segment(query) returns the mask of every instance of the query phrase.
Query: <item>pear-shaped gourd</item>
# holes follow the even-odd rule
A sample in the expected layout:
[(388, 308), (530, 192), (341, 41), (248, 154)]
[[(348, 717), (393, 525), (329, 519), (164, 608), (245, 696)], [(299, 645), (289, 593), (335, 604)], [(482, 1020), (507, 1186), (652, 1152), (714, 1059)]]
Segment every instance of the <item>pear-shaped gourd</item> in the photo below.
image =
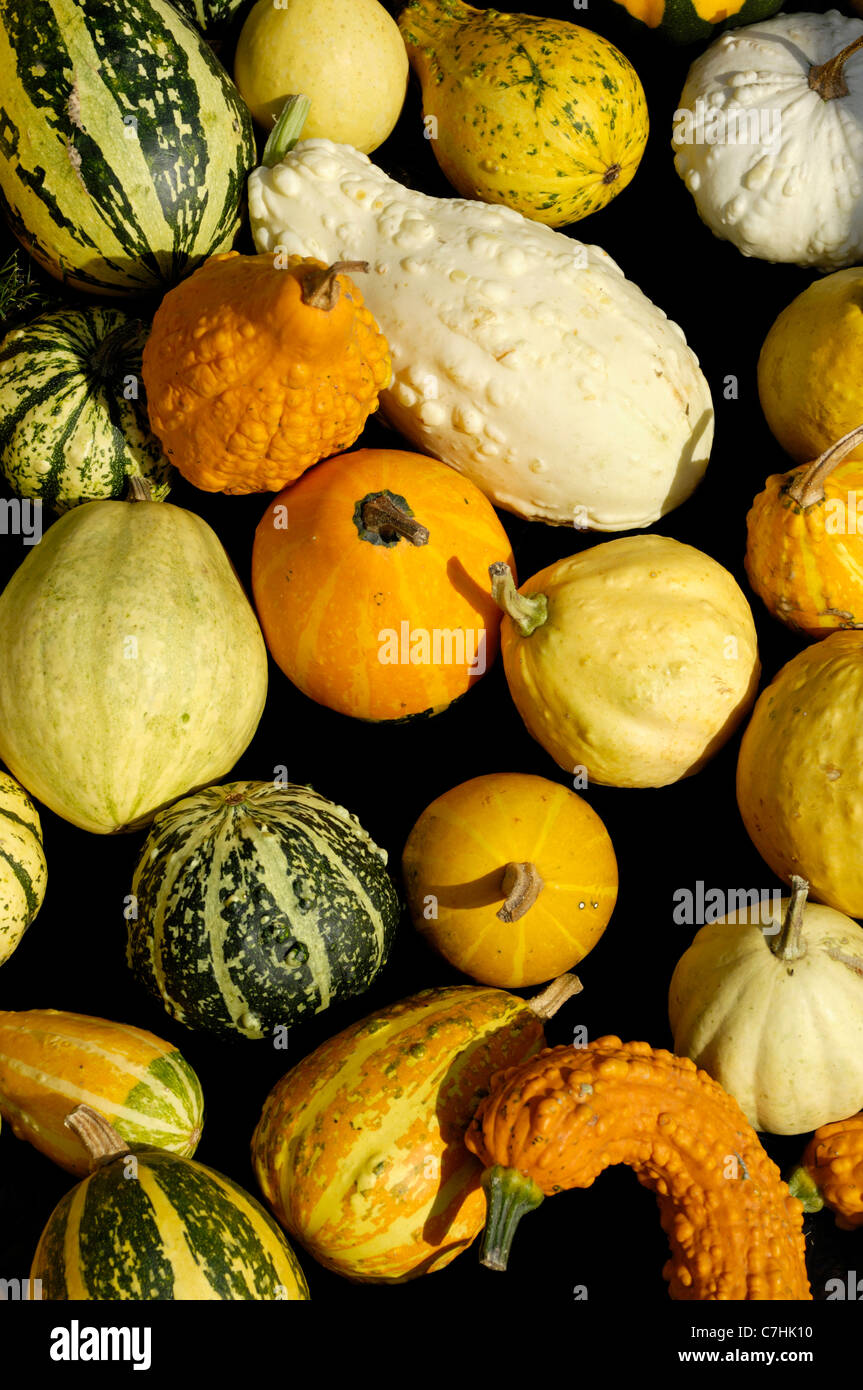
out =
[(90, 502), (61, 517), (30, 552), (0, 596), (0, 756), (23, 785), (57, 814), (86, 830), (108, 834), (146, 824), (160, 808), (186, 792), (228, 772), (252, 738), (264, 707), (267, 685), (266, 653), (261, 631), (230, 562), (215, 533), (200, 517), (172, 505), (143, 500)]
[(670, 987), (669, 1010), (676, 1054), (690, 1057), (737, 1100), (753, 1127), (775, 1134), (800, 1134), (849, 1115), (863, 1106), (863, 929), (845, 915), (827, 907), (806, 903), (808, 883), (794, 876), (792, 898), (783, 899), (778, 913), (752, 907), (702, 927), (676, 967)]

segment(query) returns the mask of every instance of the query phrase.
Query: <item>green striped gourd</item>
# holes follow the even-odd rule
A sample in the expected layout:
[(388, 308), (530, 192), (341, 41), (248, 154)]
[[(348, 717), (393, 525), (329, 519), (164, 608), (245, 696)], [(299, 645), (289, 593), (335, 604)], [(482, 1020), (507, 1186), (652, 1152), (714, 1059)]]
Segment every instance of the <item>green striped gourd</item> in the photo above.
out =
[(31, 794), (73, 824), (96, 833), (113, 833), (146, 825), (159, 810), (187, 792), (229, 772), (254, 735), (267, 695), (267, 654), (257, 620), (218, 537), (200, 517), (166, 502), (91, 501), (60, 516), (18, 567), (0, 597), (0, 757)]
[(162, 0), (0, 0), (0, 86), (3, 110), (0, 128), (0, 199), (15, 234), (44, 268), (74, 287), (95, 293), (134, 294), (162, 290), (187, 274), (207, 255), (229, 248), (238, 229), (243, 181), (255, 158), (251, 118), (232, 83), (190, 20)]
[(252, 1300), (306, 1300), (309, 1292), (299, 1263), (279, 1228), (256, 1201), (231, 1180), (190, 1159), (155, 1149), (131, 1149), (101, 1116), (84, 1105), (68, 1116), (68, 1123), (87, 1148), (94, 1171), (62, 1198), (50, 1217), (39, 1242), (29, 1277), (42, 1281), (42, 1298), (53, 1301)]
[(177, 7), (190, 16), (205, 35), (218, 35), (226, 30), (238, 15), (245, 4), (247, 0), (175, 0)]
[(238, 782), (209, 788), (183, 800), (156, 817), (135, 871), (132, 888), (135, 913), (128, 921), (128, 963), (137, 977), (175, 1018), (187, 1026), (227, 1036), (239, 1034), (256, 1039), (322, 1011), (337, 1000), (364, 992), (385, 963), (399, 915), (398, 897), (386, 870), (386, 853), (375, 845), (353, 815), (308, 787), (260, 782)]
[(40, 817), (27, 794), (17, 781), (6, 773), (0, 773), (0, 966), (9, 958), (38, 912), (44, 897), (47, 880), (47, 868), (43, 847)]
[(16, 1134), (69, 1172), (82, 1176), (89, 1172), (88, 1154), (80, 1139), (65, 1126), (65, 1116), (79, 1104), (89, 1104), (108, 1120), (127, 1143), (152, 1145), (187, 1157), (194, 1154), (203, 1127), (204, 1101), (197, 1075), (174, 1046), (141, 1029), (93, 1017), (48, 1009), (0, 1013), (0, 1112)]
[(145, 323), (114, 308), (92, 307), (51, 312), (11, 331), (0, 344), (0, 468), (9, 485), (20, 496), (40, 499), (60, 512), (83, 501), (122, 497), (130, 476), (146, 477), (153, 500), (161, 500), (169, 491), (172, 470), (148, 424), (140, 357), (149, 331)]

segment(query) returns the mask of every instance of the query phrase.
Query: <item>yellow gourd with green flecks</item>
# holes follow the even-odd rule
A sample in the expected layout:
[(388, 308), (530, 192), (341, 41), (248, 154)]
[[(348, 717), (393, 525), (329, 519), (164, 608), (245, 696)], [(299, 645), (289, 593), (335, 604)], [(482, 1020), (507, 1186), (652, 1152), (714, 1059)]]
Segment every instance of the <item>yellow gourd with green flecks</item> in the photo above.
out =
[(461, 195), (507, 206), (553, 228), (575, 222), (606, 205), (632, 179), (644, 150), (648, 132), (647, 105), (638, 75), (623, 54), (604, 38), (569, 21), (477, 10), (461, 0), (410, 0), (399, 20), (411, 63), (421, 81), (425, 128), (442, 171)]

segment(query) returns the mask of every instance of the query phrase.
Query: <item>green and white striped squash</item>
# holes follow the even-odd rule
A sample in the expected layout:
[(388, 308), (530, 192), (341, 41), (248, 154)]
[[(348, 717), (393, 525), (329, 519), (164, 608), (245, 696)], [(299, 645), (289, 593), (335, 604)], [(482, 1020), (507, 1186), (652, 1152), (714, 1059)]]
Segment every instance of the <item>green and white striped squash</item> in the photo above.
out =
[(237, 231), (244, 181), (255, 155), (251, 118), (236, 89), (190, 20), (163, 0), (0, 0), (0, 199), (15, 234), (44, 268), (73, 287), (94, 293), (136, 294), (163, 290), (187, 274), (207, 255), (230, 248)]
[(65, 1117), (78, 1104), (87, 1104), (98, 1111), (127, 1143), (145, 1144), (189, 1157), (195, 1152), (203, 1127), (204, 1101), (197, 1074), (174, 1046), (139, 1028), (98, 1018), (50, 1009), (0, 1012), (0, 1113), (10, 1122), (13, 1132), (69, 1172), (85, 1177), (90, 1168), (82, 1141), (65, 1126)]
[(96, 833), (114, 833), (147, 825), (157, 811), (191, 790), (227, 774), (252, 739), (267, 697), (267, 657), (261, 630), (224, 549), (212, 529), (199, 516), (166, 502), (93, 501), (73, 509), (55, 521), (13, 574), (0, 598), (0, 757), (31, 794), (74, 825)]
[(91, 1111), (86, 1141), (95, 1170), (63, 1197), (48, 1220), (37, 1247), (30, 1278), (42, 1280), (42, 1298), (51, 1301), (306, 1300), (309, 1294), (302, 1270), (284, 1235), (258, 1202), (230, 1179), (194, 1161), (165, 1151), (127, 1146), (102, 1118)]
[(39, 499), (59, 512), (84, 501), (123, 497), (130, 476), (146, 477), (153, 500), (162, 500), (169, 491), (173, 471), (149, 427), (140, 359), (149, 329), (143, 321), (114, 308), (89, 307), (48, 313), (9, 333), (0, 344), (0, 471), (18, 496)]
[(23, 787), (10, 775), (0, 772), (0, 966), (9, 958), (38, 912), (44, 897), (47, 880), (47, 868), (43, 847), (40, 817)]
[(140, 982), (159, 998), (167, 1011), (184, 1025), (222, 1035), (258, 1039), (322, 1011), (337, 1000), (363, 993), (385, 963), (399, 915), (398, 897), (386, 870), (386, 853), (376, 846), (353, 815), (308, 787), (260, 782), (236, 782), (204, 790), (161, 813), (151, 829), (131, 885), (137, 915), (129, 919), (127, 961)]

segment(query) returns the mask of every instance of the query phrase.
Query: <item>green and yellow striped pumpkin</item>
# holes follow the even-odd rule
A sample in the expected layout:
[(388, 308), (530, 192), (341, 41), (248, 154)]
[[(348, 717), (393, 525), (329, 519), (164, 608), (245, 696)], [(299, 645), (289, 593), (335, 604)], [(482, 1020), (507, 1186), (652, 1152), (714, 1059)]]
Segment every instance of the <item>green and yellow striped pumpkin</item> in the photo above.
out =
[(90, 307), (46, 313), (23, 327), (13, 329), (0, 344), (0, 470), (16, 495), (43, 500), (58, 512), (82, 502), (122, 497), (130, 476), (146, 477), (153, 501), (167, 496), (173, 471), (149, 427), (140, 359), (149, 330), (145, 323), (115, 308)]
[(625, 9), (628, 14), (651, 29), (656, 29), (677, 44), (709, 39), (723, 29), (754, 23), (775, 14), (781, 7), (783, 0), (605, 0)]
[(206, 36), (217, 36), (225, 31), (239, 14), (248, 0), (174, 0), (178, 8), (189, 15)]
[(99, 1018), (48, 1009), (24, 1011), (0, 1011), (0, 1112), (16, 1134), (69, 1172), (85, 1176), (90, 1169), (86, 1148), (64, 1124), (66, 1115), (79, 1104), (88, 1104), (106, 1117), (127, 1143), (149, 1145), (185, 1156), (193, 1156), (200, 1138), (205, 1107), (199, 1079), (177, 1049), (145, 1030)]
[(118, 1301), (306, 1300), (309, 1292), (300, 1265), (280, 1229), (257, 1202), (230, 1179), (190, 1159), (155, 1149), (130, 1149), (102, 1117), (83, 1106), (68, 1118), (87, 1146), (95, 1170), (60, 1200), (42, 1233), (31, 1270), (31, 1279), (41, 1279), (43, 1299), (58, 1301), (81, 1300)]
[(38, 912), (45, 894), (47, 879), (47, 867), (43, 848), (41, 822), (38, 813), (23, 787), (10, 775), (0, 772), (0, 966), (9, 958)]
[(189, 19), (162, 0), (0, 0), (0, 200), (15, 233), (43, 268), (74, 287), (97, 293), (131, 294), (162, 290), (187, 274), (207, 255), (229, 248), (239, 227), (239, 208), (245, 177), (255, 160), (251, 118), (232, 83)]
[(326, 1009), (334, 1001), (364, 992), (385, 962), (399, 916), (399, 901), (386, 869), (386, 853), (377, 847), (351, 814), (308, 787), (260, 782), (239, 782), (207, 788), (158, 814), (139, 858), (132, 885), (135, 914), (129, 918), (128, 963), (141, 982), (185, 1025), (225, 1036), (262, 1037)]

